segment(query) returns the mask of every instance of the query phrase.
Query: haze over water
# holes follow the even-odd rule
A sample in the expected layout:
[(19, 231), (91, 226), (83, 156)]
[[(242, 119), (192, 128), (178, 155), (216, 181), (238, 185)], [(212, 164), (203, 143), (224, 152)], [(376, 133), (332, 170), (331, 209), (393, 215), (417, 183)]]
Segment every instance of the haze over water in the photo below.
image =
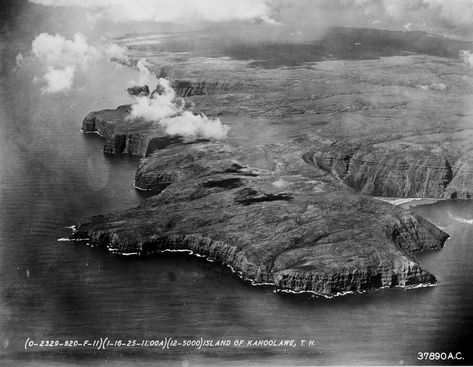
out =
[[(473, 262), (471, 249), (473, 206), (471, 201), (453, 201), (418, 207), (414, 210), (452, 235), (442, 251), (418, 255), (422, 265), (438, 277), (439, 284), (435, 287), (405, 291), (397, 289), (327, 299), (274, 293), (270, 287), (253, 287), (241, 281), (229, 271), (202, 260), (182, 255), (166, 255), (149, 258), (132, 258), (115, 256), (79, 243), (57, 242), (71, 232), (66, 227), (95, 215), (136, 205), (146, 197), (133, 190), (133, 178), (138, 161), (124, 157), (109, 157), (102, 154), (103, 141), (96, 136), (82, 135), (79, 130), (83, 118), (89, 111), (114, 107), (131, 101), (123, 90), (136, 73), (126, 68), (115, 69), (99, 64), (90, 69), (86, 79), (78, 82), (87, 87), (87, 93), (76, 91), (59, 95), (41, 95), (38, 87), (32, 85), (34, 70), (4, 67), (1, 81), (0, 208), (0, 358), (11, 366), (68, 364), (105, 365), (112, 361), (122, 365), (194, 365), (246, 365), (248, 360), (257, 365), (370, 364), (417, 364), (417, 352), (462, 352), (466, 357), (473, 328), (472, 304)], [(315, 339), (315, 347), (305, 348), (179, 348), (169, 351), (150, 348), (96, 350), (83, 348), (24, 349), (25, 339), (93, 339), (107, 336), (112, 339), (210, 338), (215, 339)], [(27, 44), (31, 40), (21, 35), (10, 38), (6, 47), (11, 59), (18, 44)]]

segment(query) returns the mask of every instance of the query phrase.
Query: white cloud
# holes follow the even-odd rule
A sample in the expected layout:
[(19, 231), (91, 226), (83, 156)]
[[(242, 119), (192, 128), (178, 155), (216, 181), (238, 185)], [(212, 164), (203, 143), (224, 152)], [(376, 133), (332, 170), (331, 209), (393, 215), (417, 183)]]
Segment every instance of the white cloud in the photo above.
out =
[[(130, 119), (142, 118), (151, 121), (158, 121), (164, 118), (170, 117), (176, 114), (183, 112), (182, 107), (183, 103), (176, 103), (176, 96), (175, 92), (171, 87), (166, 79), (160, 78), (158, 81), (159, 86), (163, 89), (163, 94), (155, 94), (152, 98), (144, 96), (140, 97), (136, 97), (136, 103), (132, 105), (132, 109), (129, 116)], [(152, 84), (150, 85), (153, 89), (156, 86)]]
[(95, 25), (98, 20), (103, 18), (103, 14), (96, 12), (86, 12), (86, 19), (91, 25)]
[(221, 123), (220, 119), (210, 119), (206, 116), (202, 114), (200, 115), (196, 115), (189, 111), (185, 111), (181, 115), (174, 117), (164, 119), (160, 121), (161, 126), (165, 129), (168, 134), (195, 137), (199, 137), (215, 139), (221, 139), (225, 137), (229, 131), (229, 127)]
[(439, 27), (443, 25), (450, 27), (457, 28), (471, 29), (473, 25), (473, 0), (381, 0), (367, 0), (365, 6), (375, 7), (378, 3), (379, 10), (389, 18), (400, 20), (408, 18), (412, 20), (417, 19), (427, 19)]
[(473, 28), (473, 0), (28, 0), (34, 3), (51, 6), (73, 6), (89, 9), (89, 21), (94, 22), (102, 17), (118, 22), (131, 21), (184, 22), (208, 21), (215, 22), (235, 20), (255, 20), (259, 19), (271, 23), (280, 22), (285, 24), (289, 23), (294, 25), (318, 23), (336, 25), (370, 24), (373, 20), (380, 20), (386, 24), (394, 20), (400, 28), (408, 21), (417, 22), (421, 19), (426, 20), (439, 29), (447, 28), (465, 32)]
[[(54, 93), (66, 91), (72, 88), (74, 76), (77, 70), (85, 71), (94, 63), (107, 57), (110, 59), (113, 57), (122, 59), (126, 58), (126, 50), (120, 46), (112, 43), (98, 46), (89, 45), (85, 36), (79, 33), (74, 34), (73, 39), (67, 39), (60, 34), (53, 35), (46, 33), (41, 33), (33, 40), (31, 51), (32, 55), (41, 62), (46, 70), (47, 70), (43, 76), (43, 80), (47, 85), (41, 89), (42, 93)], [(23, 60), (17, 57), (17, 63)]]
[(412, 22), (416, 28), (421, 28), (421, 22), (425, 22), (424, 30), (448, 34), (455, 33), (471, 36), (473, 29), (473, 0), (316, 0), (269, 0), (268, 5), (273, 14), (277, 14), (280, 21), (284, 23), (299, 26), (303, 24), (324, 24), (328, 26), (336, 25), (347, 26), (365, 26), (369, 24), (384, 24), (389, 28), (403, 29), (404, 24)]
[[(401, 18), (403, 15), (409, 3), (404, 0), (385, 0), (383, 1), (384, 9), (387, 15), (396, 18)], [(417, 0), (412, 1), (415, 3), (416, 1)]]
[(195, 21), (209, 21), (213, 22), (235, 20), (244, 20), (257, 19), (269, 15), (269, 8), (265, 0), (187, 0), (71, 0), (29, 0), (34, 3), (51, 6), (75, 6), (93, 10), (100, 13), (117, 22), (126, 21), (182, 22)]
[(15, 58), (16, 63), (17, 67), (19, 67), (23, 64), (24, 58), (22, 54), (20, 53), (18, 53)]
[(473, 0), (448, 0), (450, 1), (442, 0), (422, 0), (423, 5), (427, 6), (430, 10), (436, 12), (439, 18), (440, 19), (449, 23), (452, 25), (471, 25), (473, 21)]
[(121, 58), (126, 58), (126, 49), (116, 44), (111, 43), (113, 44), (109, 44), (104, 47), (104, 52), (107, 57), (111, 58), (113, 57), (123, 59)]
[[(130, 86), (136, 86), (136, 85), (140, 86), (147, 85), (150, 87), (154, 88), (159, 82), (155, 74), (149, 70), (150, 65), (147, 60), (142, 58), (138, 61), (136, 66), (139, 71), (139, 81), (133, 80), (130, 81)], [(167, 82), (164, 78), (161, 83)]]
[(52, 93), (65, 92), (71, 89), (73, 84), (73, 80), (75, 69), (73, 66), (68, 66), (63, 69), (57, 69), (52, 66), (48, 66), (48, 71), (44, 74), (43, 79), (47, 82), (47, 86), (41, 88), (41, 93)]
[(82, 34), (78, 33), (74, 35), (72, 40), (69, 40), (59, 34), (53, 35), (46, 33), (42, 33), (33, 40), (32, 47), (32, 53), (44, 63), (48, 65), (64, 67), (70, 65), (78, 65), (85, 69), (89, 66), (90, 63), (94, 62), (101, 57), (100, 53), (95, 47), (88, 45), (86, 38)]
[[(131, 111), (128, 117), (129, 120), (142, 119), (152, 121), (157, 121), (169, 135), (179, 135), (194, 138), (199, 137), (213, 139), (221, 139), (225, 137), (229, 131), (229, 127), (225, 125), (218, 119), (211, 119), (202, 114), (197, 115), (187, 109), (183, 99), (176, 96), (174, 89), (170, 86), (169, 81), (161, 77), (157, 82), (160, 93), (154, 93), (153, 96), (144, 96), (136, 97), (136, 103), (132, 105)], [(142, 68), (146, 68), (146, 63), (142, 62)]]
[(471, 67), (473, 67), (473, 52), (469, 50), (460, 50), (459, 57), (461, 62), (462, 62), (470, 66)]

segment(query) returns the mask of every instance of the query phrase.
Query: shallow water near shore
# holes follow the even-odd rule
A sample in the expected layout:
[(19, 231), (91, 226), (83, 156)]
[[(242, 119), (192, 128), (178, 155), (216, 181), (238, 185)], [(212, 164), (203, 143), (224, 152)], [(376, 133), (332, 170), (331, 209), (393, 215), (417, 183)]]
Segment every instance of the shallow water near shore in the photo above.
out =
[[(146, 197), (132, 187), (137, 160), (124, 157), (107, 157), (102, 154), (103, 141), (97, 136), (80, 134), (81, 119), (91, 110), (113, 107), (130, 101), (122, 89), (133, 76), (131, 71), (122, 68), (120, 73), (102, 68), (91, 71), (88, 94), (74, 92), (66, 96), (41, 96), (38, 89), (31, 86), (31, 76), (13, 72), (6, 76), (2, 85), (2, 118), (0, 168), (0, 358), (16, 366), (68, 364), (102, 365), (112, 361), (122, 365), (246, 365), (249, 359), (255, 365), (370, 364), (416, 364), (418, 352), (462, 352), (465, 357), (473, 329), (472, 303), (473, 265), (471, 250), (473, 201), (445, 201), (412, 209), (452, 235), (442, 251), (423, 254), (417, 256), (423, 266), (437, 276), (439, 283), (436, 287), (409, 290), (393, 289), (326, 299), (306, 295), (276, 294), (269, 286), (255, 287), (240, 280), (226, 268), (183, 254), (162, 254), (148, 258), (115, 256), (83, 244), (56, 241), (70, 234), (69, 225), (82, 221), (93, 215), (134, 206)], [(312, 347), (282, 348), (267, 347), (185, 348), (166, 350), (155, 348), (111, 348), (104, 351), (88, 348), (24, 349), (26, 339), (73, 340), (101, 338), (120, 339), (206, 338), (217, 340), (281, 339), (316, 340)]]

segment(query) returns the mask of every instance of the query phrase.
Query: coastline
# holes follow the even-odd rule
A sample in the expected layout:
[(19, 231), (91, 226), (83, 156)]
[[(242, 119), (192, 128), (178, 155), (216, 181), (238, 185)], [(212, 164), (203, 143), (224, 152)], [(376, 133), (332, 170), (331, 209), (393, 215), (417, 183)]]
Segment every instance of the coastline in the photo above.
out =
[[(342, 291), (332, 294), (326, 294), (310, 290), (297, 290), (277, 288), (275, 282), (258, 282), (251, 278), (246, 277), (244, 273), (240, 270), (235, 269), (231, 264), (227, 263), (218, 262), (218, 265), (227, 268), (240, 279), (244, 282), (256, 287), (261, 286), (270, 286), (274, 288), (273, 293), (304, 294), (309, 294), (327, 299), (349, 295), (361, 295), (368, 292), (373, 292), (385, 289), (392, 289), (394, 288), (406, 290), (410, 290), (419, 288), (432, 287), (436, 286), (438, 282), (430, 283), (422, 283), (411, 285), (403, 285), (385, 286), (363, 290), (349, 291)], [(115, 255), (128, 257), (129, 256), (143, 257), (153, 256), (162, 253), (181, 253), (193, 257), (201, 258), (211, 263), (217, 261), (204, 254), (199, 253), (189, 249), (177, 249), (167, 248), (146, 253), (134, 252), (122, 252), (110, 247), (106, 249), (112, 254)], [(57, 241), (86, 241), (86, 246), (95, 247), (89, 243), (90, 239), (79, 239), (61, 238)]]
[[(298, 292), (317, 288), (316, 294), (332, 295), (366, 287), (370, 289), (398, 286), (397, 282), (436, 284), (435, 276), (423, 270), (415, 258), (414, 253), (442, 248), (449, 235), (409, 210), (415, 206), (429, 204), (451, 197), (466, 198), (471, 194), (467, 178), (469, 171), (463, 156), (434, 151), (439, 127), (430, 122), (424, 128), (432, 133), (427, 140), (412, 124), (405, 128), (403, 117), (388, 131), (379, 123), (378, 110), (391, 116), (393, 109), (407, 115), (417, 113), (417, 107), (395, 98), (396, 84), (382, 84), (383, 95), (376, 100), (377, 106), (366, 104), (374, 97), (365, 89), (359, 90), (338, 63), (333, 63), (334, 71), (340, 73), (341, 83), (329, 85), (335, 90), (332, 94), (311, 99), (300, 93), (305, 74), (318, 75), (322, 70), (282, 68), (282, 77), (276, 81), (266, 69), (250, 72), (235, 83), (239, 87), (234, 90), (226, 83), (219, 83), (219, 78), (232, 70), (235, 64), (230, 63), (227, 71), (223, 60), (220, 69), (212, 69), (211, 64), (177, 64), (188, 73), (199, 71), (205, 80), (186, 79), (168, 80), (178, 96), (184, 96), (198, 113), (242, 123), (246, 119), (248, 126), (261, 133), (257, 123), (279, 124), (294, 115), (299, 123), (283, 128), (298, 137), (275, 143), (246, 144), (230, 139), (204, 141), (171, 139), (157, 121), (131, 120), (126, 117), (132, 108), (128, 105), (89, 113), (83, 121), (83, 133), (96, 132), (105, 139), (104, 152), (108, 154), (130, 154), (142, 157), (134, 179), (134, 189), (157, 193), (137, 207), (91, 219), (90, 223), (82, 223), (74, 236), (90, 238), (93, 244), (113, 252), (135, 254), (176, 250), (158, 243), (174, 236), (205, 236), (211, 243), (226, 244), (220, 247), (195, 251), (194, 244), (185, 250), (205, 257), (206, 251), (225, 252), (227, 247), (235, 248), (249, 258), (247, 268), (240, 269), (251, 282), (259, 282), (258, 277), (269, 278), (282, 274), (279, 281), (270, 281), (278, 288)], [(383, 58), (376, 67), (398, 67), (407, 74), (410, 67), (417, 70), (416, 57)], [(366, 118), (371, 129), (369, 135), (364, 134), (364, 129), (350, 130), (335, 123), (350, 116), (359, 119), (360, 114)], [(349, 66), (371, 78), (374, 64), (364, 61), (352, 61)], [(335, 120), (333, 124), (319, 124), (316, 134), (304, 121), (321, 116)], [(420, 98), (432, 98), (425, 90), (402, 86)], [(308, 280), (300, 274), (334, 276), (334, 280)], [(444, 136), (456, 138), (458, 134), (446, 126)], [(429, 62), (436, 67), (439, 60), (432, 58)], [(153, 71), (161, 76), (160, 68), (155, 65)], [(252, 117), (241, 113), (252, 109)], [(345, 97), (348, 86), (355, 89)], [(345, 272), (352, 275), (336, 277)], [(231, 126), (231, 131), (242, 127)]]
[(399, 206), (406, 209), (422, 205), (428, 205), (436, 203), (440, 201), (448, 200), (449, 199), (431, 198), (395, 198), (379, 197), (375, 197), (375, 199), (389, 203), (396, 206)]

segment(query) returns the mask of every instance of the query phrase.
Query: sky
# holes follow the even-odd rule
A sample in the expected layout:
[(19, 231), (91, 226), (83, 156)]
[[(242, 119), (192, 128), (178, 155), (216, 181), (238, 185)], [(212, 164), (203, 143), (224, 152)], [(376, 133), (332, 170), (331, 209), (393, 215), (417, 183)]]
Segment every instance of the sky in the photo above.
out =
[(473, 34), (473, 0), (30, 0), (30, 2), (50, 7), (76, 7), (85, 10), (89, 21), (95, 23), (102, 21), (117, 23), (135, 22), (176, 23), (184, 24), (204, 22), (249, 21), (260, 21), (275, 25), (282, 24), (303, 27), (326, 27), (334, 25), (345, 26), (356, 26), (406, 30), (424, 30), (430, 32), (468, 38)]

